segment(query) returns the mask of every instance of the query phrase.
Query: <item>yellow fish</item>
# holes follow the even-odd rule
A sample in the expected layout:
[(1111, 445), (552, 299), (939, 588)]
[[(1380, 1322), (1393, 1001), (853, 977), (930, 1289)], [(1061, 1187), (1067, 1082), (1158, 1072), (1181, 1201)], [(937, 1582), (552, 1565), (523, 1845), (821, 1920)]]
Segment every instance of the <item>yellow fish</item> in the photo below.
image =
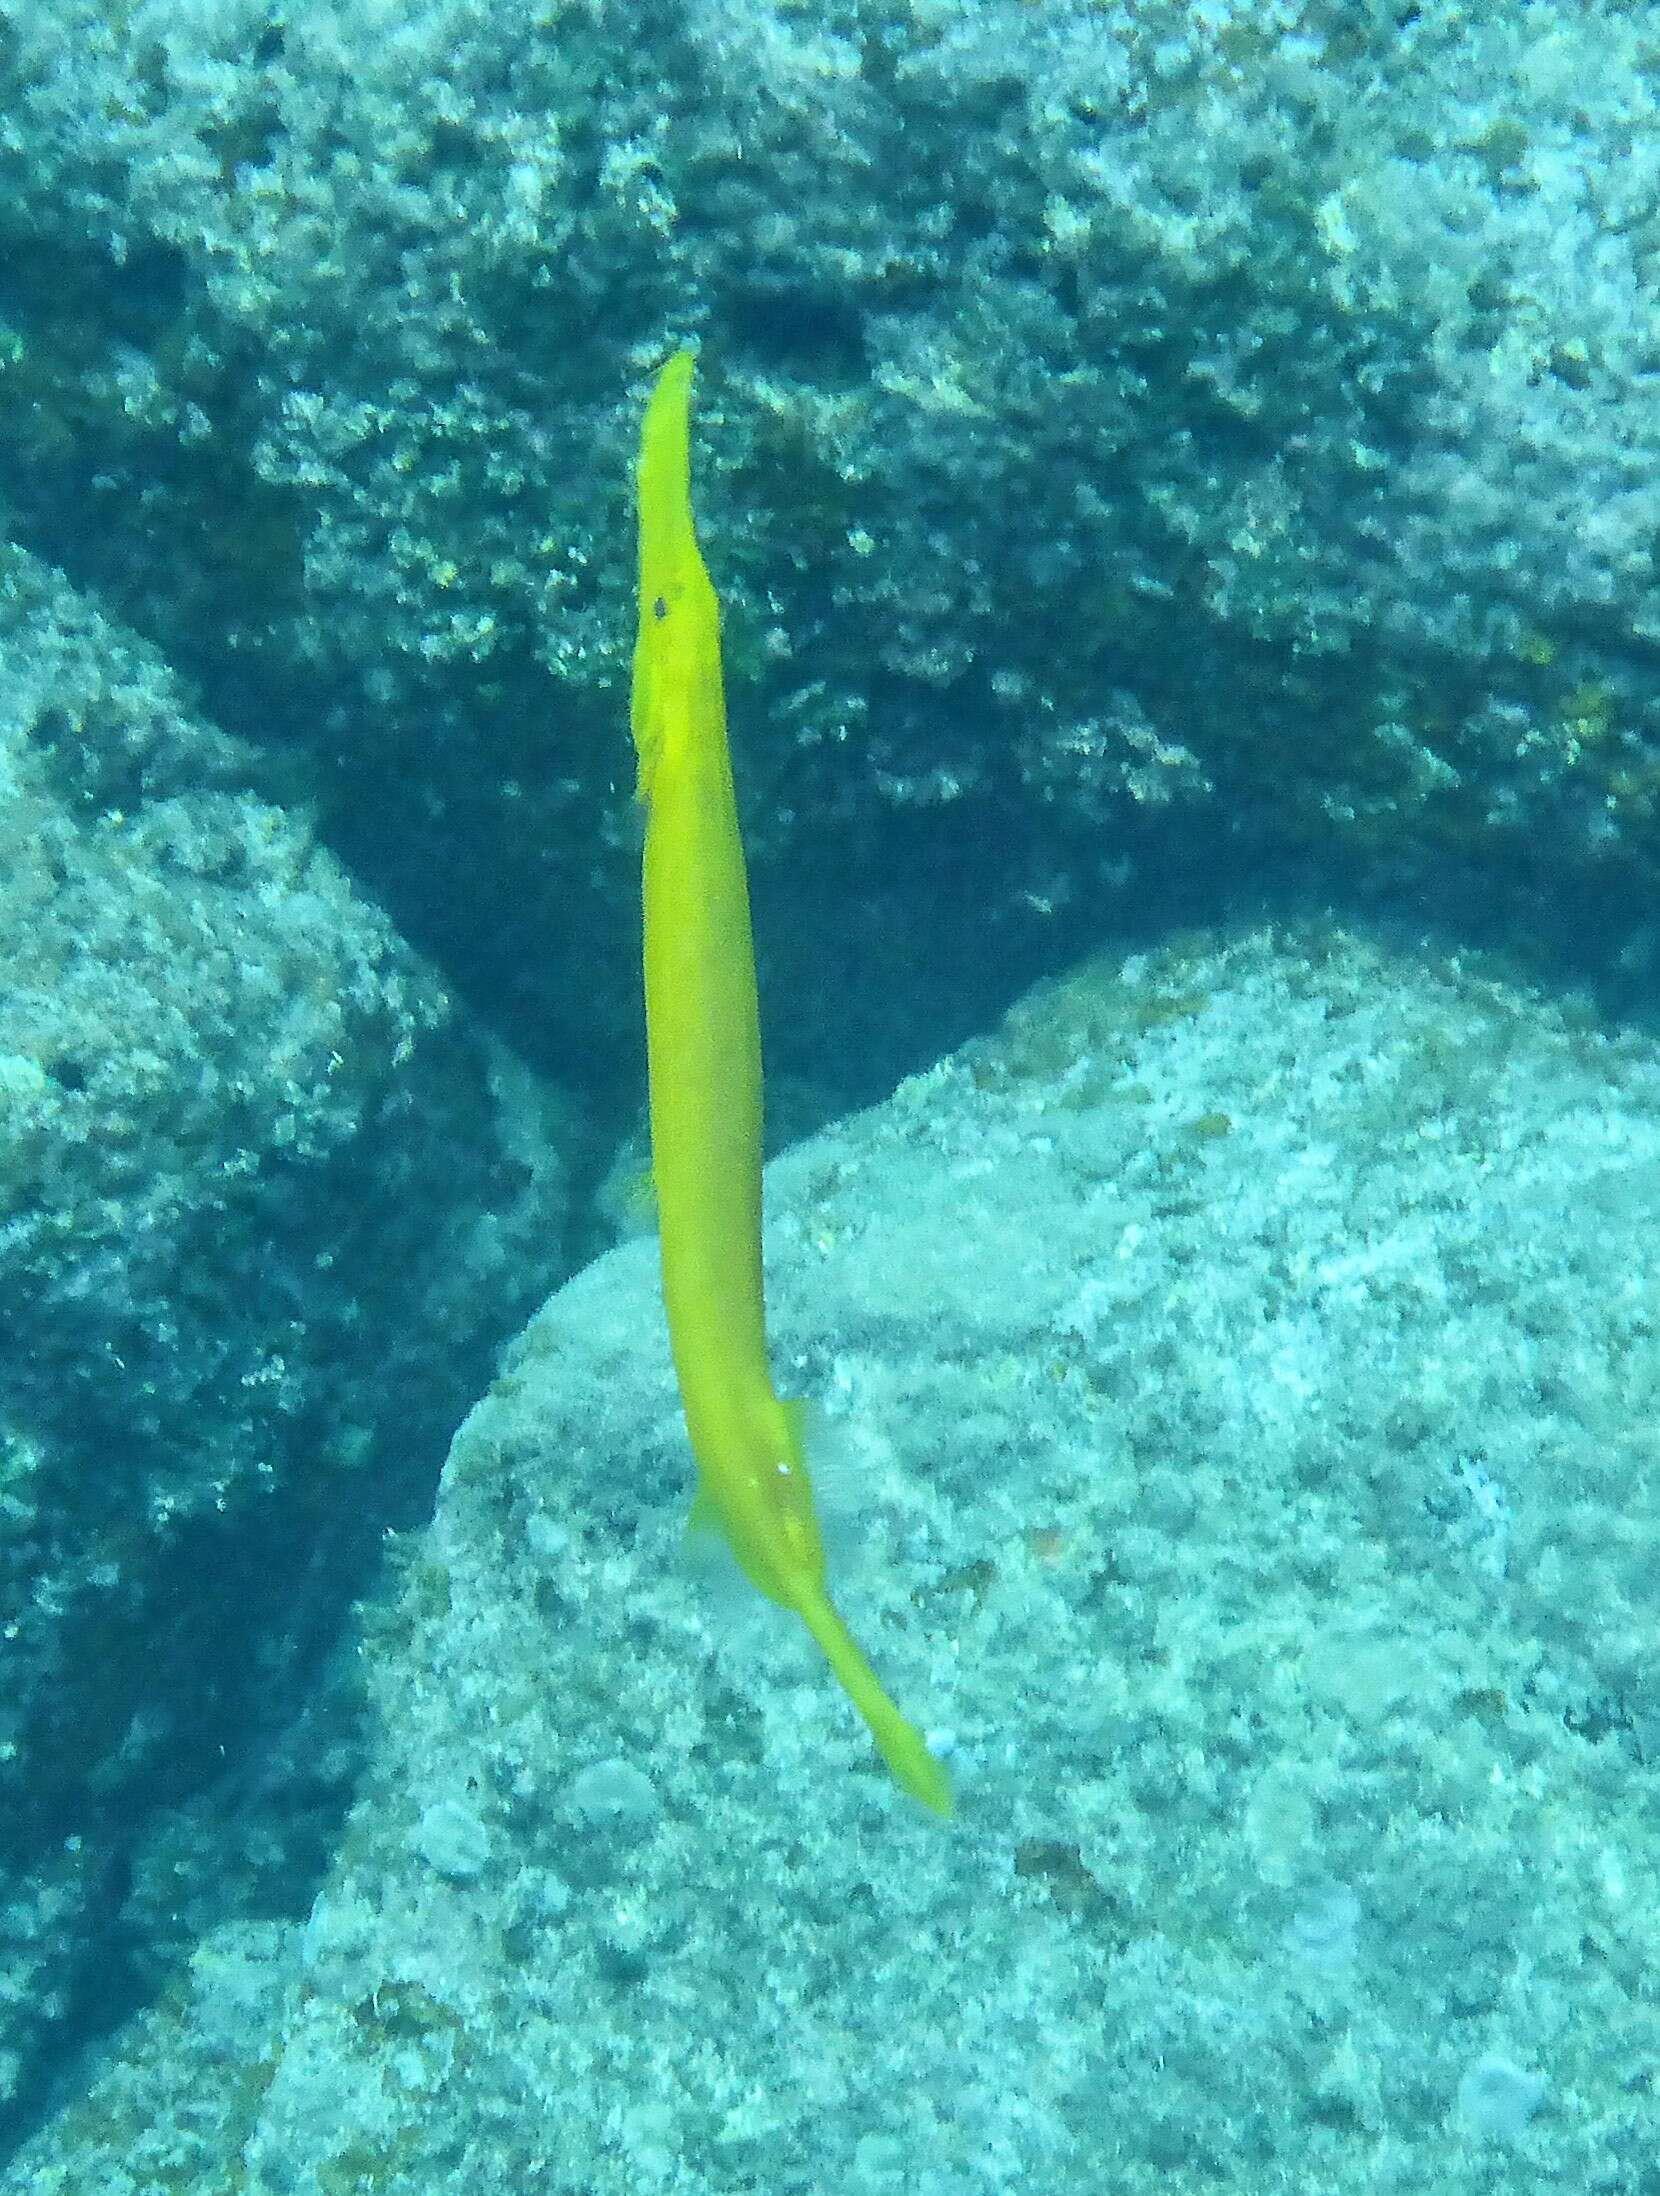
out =
[(939, 1815), (951, 1812), (946, 1771), (888, 1697), (833, 1605), (803, 1445), (803, 1406), (775, 1396), (766, 1349), (761, 1250), (762, 1069), (751, 923), (725, 723), (718, 600), (696, 542), (690, 496), (689, 412), (693, 357), (682, 350), (659, 371), (643, 420), (638, 466), (639, 615), (630, 721), (638, 759), (637, 798), (647, 812), (643, 872), (643, 943), (653, 1172), (659, 1217), (662, 1281), (673, 1358), (699, 1482), (693, 1517), (718, 1524), (750, 1582), (805, 1623), (901, 1787)]

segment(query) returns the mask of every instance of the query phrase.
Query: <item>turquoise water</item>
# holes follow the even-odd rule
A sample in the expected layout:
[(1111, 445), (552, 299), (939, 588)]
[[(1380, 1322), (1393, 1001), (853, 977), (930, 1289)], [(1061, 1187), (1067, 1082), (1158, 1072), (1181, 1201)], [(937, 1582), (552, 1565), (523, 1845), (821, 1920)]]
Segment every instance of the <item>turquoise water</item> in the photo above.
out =
[[(1106, 0), (476, 5), (473, 0), (37, 0), (0, 18), (0, 1190), (0, 2190), (802, 2192), (1654, 2188), (1655, 1326), (1648, 1266), (1660, 1125), (1653, 1013), (1655, 52), (1645, 10)], [(759, 963), (769, 1116), (768, 1297), (777, 1388), (814, 1401), (834, 1590), (887, 1685), (952, 1767), (951, 1825), (909, 1811), (797, 1629), (683, 1547), (690, 1468), (667, 1358), (644, 1168), (638, 861), (626, 703), (634, 627), (633, 448), (650, 373), (676, 343), (698, 348), (697, 511), (717, 588)]]

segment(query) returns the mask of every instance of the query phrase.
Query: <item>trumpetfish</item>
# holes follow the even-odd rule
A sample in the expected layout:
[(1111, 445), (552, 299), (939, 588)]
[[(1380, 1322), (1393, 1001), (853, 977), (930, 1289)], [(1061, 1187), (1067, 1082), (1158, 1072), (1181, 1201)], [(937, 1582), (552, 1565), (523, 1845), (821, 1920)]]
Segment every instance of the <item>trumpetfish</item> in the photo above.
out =
[(751, 917), (726, 728), (718, 599), (697, 543), (691, 502), (689, 416), (694, 357), (682, 349), (659, 370), (644, 414), (637, 467), (639, 618), (632, 677), (631, 728), (637, 755), (636, 797), (646, 815), (642, 881), (643, 949), (652, 1166), (659, 1225), (662, 1287), (674, 1366), (697, 1473), (693, 1523), (717, 1525), (752, 1585), (801, 1620), (859, 1714), (898, 1785), (939, 1816), (952, 1810), (947, 1772), (888, 1696), (832, 1602), (804, 1443), (805, 1405), (776, 1396), (768, 1360), (762, 1274), (762, 1065)]

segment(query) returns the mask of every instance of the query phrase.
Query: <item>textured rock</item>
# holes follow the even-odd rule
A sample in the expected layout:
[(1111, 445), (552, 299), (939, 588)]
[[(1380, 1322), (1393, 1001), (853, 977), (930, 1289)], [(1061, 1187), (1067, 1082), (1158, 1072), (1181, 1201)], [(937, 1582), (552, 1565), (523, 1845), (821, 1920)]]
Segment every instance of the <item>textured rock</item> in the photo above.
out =
[[(868, 0), (805, 12), (749, 0), (683, 0), (641, 24), (634, 1), (338, 0), (277, 16), (260, 0), (52, 0), (9, 9), (0, 41), (1, 457), (31, 542), (85, 580), (201, 679), (215, 716), (305, 755), (330, 838), (484, 1014), (606, 1087), (632, 1058), (622, 706), (632, 570), (625, 487), (643, 372), (678, 337), (702, 339), (701, 502), (728, 615), (735, 725), (775, 980), (793, 996), (841, 949), (868, 971), (825, 998), (834, 1042), (785, 1024), (774, 1060), (867, 1096), (999, 1010), (1028, 971), (1094, 944), (1103, 907), (1186, 902), (1222, 847), (1293, 845), (1343, 889), (1472, 864), (1486, 889), (1602, 892), (1598, 925), (1568, 927), (1587, 959), (1649, 958), (1656, 801), (1653, 256), (1660, 245), (1652, 27), (1620, 0), (1504, 8), (1239, 0)], [(463, 889), (485, 864), (507, 890)]]
[(1556, 2187), (1636, 2189), (1650, 2154), (1644, 2084), (1658, 2041), (1652, 1685), (1657, 1354), (1646, 1245), (1660, 1171), (1660, 1055), (1468, 966), (1432, 973), (1349, 936), (1197, 940), (1126, 967), (1093, 966), (1024, 1004), (1001, 1032), (775, 1165), (768, 1177), (779, 1384), (824, 1398), (865, 1548), (837, 1557), (847, 1608), (899, 1696), (953, 1753), (961, 1812), (944, 1830), (897, 1796), (814, 1657), (747, 1594), (712, 1598), (675, 1565), (686, 1469), (645, 1243), (604, 1258), (549, 1301), (455, 1441), (436, 1522), (404, 1548), (401, 1592), (371, 1628), (380, 1735), (357, 1811), (308, 1921), (222, 1931), (3, 2187), (33, 2196), (284, 2192), (623, 2191), (1167, 2191), (1173, 2179), (1311, 2196), (1384, 2186), (1474, 2195), (1510, 2169)]
[[(490, 1348), (561, 1257), (566, 1196), (552, 1120), (525, 1103), (524, 1078), (465, 1032), (440, 984), (353, 889), (306, 823), (256, 792), (248, 753), (190, 713), (166, 669), (47, 569), (13, 549), (0, 556), (0, 1711), (0, 1858), (5, 1988), (0, 1989), (0, 2100), (29, 2087), (32, 2043), (69, 2003), (131, 1991), (125, 1961), (147, 1962), (190, 1928), (193, 1902), (251, 1866), (246, 1818), (216, 1852), (201, 1821), (149, 1882), (140, 1856), (162, 1821), (211, 1784), (242, 1818), (258, 1813), (240, 1779), (260, 1784), (386, 1519), (411, 1515)], [(311, 1778), (338, 1794), (345, 1759)]]

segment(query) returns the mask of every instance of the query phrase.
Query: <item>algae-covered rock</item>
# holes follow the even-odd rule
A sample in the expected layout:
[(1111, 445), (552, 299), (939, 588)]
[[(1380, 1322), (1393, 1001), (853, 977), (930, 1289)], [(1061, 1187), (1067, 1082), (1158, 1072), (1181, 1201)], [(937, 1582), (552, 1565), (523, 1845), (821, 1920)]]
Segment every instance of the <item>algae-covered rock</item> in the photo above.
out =
[[(353, 888), (303, 817), (260, 795), (249, 752), (195, 716), (164, 666), (47, 568), (11, 548), (0, 554), (0, 1780), (5, 1976), (0, 1992), (0, 2100), (33, 2090), (32, 2045), (69, 2004), (120, 2001), (217, 1880), (255, 1867), (237, 1831), (218, 1847), (201, 1821), (157, 1869), (139, 1859), (174, 1812), (211, 1785), (234, 1816), (257, 1813), (238, 1780), (259, 1779), (388, 1517), (406, 1516), (492, 1346), (560, 1258), (566, 1197), (553, 1120), (526, 1103), (522, 1076), (466, 1031), (439, 981)], [(326, 1814), (350, 1749), (312, 1778)]]
[[(778, 987), (795, 993), (849, 940), (871, 978), (832, 994), (825, 1054), (860, 1098), (990, 1019), (1024, 978), (1088, 949), (1105, 907), (1168, 908), (1244, 845), (1296, 848), (1337, 891), (1407, 876), (1450, 897), (1449, 865), (1527, 894), (1563, 950), (1610, 964), (1646, 925), (1660, 840), (1653, 507), (1657, 96), (1647, 11), (1615, 0), (1495, 8), (1318, 0), (868, 0), (814, 11), (764, 0), (667, 0), (643, 29), (636, 0), (316, 0), (33, 0), (0, 23), (0, 474), (30, 541), (200, 678), (213, 713), (302, 759), (332, 843), (476, 1006), (551, 1069), (572, 1056), (613, 1092), (631, 1058), (626, 933), (608, 919), (630, 870), (622, 739), (633, 573), (627, 481), (647, 373), (680, 340), (700, 343), (700, 517), (725, 601), (735, 746)], [(1609, 891), (1604, 927), (1555, 926), (1553, 900), (1581, 887)], [(788, 1023), (776, 1059), (817, 1076), (813, 1031)]]

